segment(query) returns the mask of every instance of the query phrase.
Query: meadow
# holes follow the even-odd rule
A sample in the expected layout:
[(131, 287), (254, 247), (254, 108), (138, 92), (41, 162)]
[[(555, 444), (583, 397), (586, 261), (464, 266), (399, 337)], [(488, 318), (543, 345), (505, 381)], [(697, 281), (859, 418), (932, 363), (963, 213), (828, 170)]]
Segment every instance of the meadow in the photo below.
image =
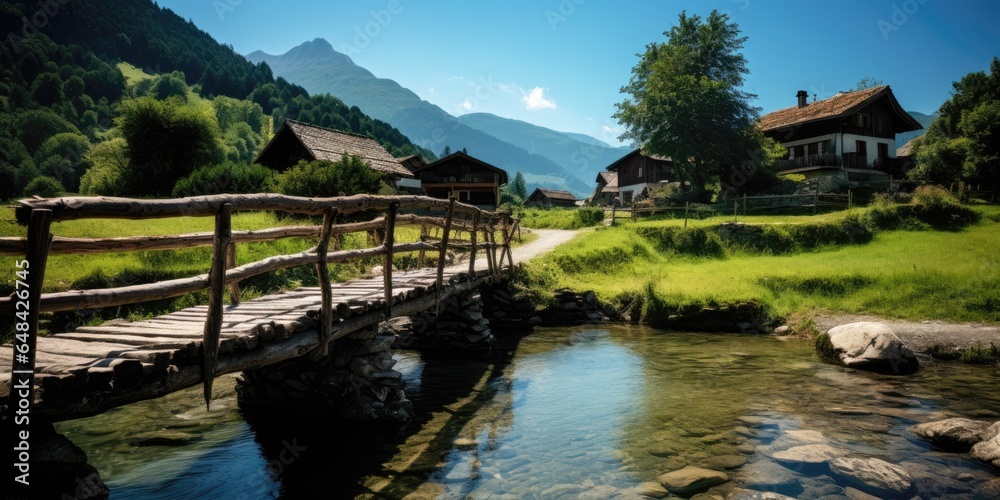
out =
[(623, 222), (582, 232), (574, 241), (525, 266), (521, 281), (540, 301), (559, 288), (595, 291), (601, 301), (635, 320), (651, 324), (663, 323), (667, 316), (694, 306), (715, 307), (751, 302), (759, 304), (773, 327), (790, 317), (818, 311), (873, 314), (892, 318), (1000, 322), (1000, 222), (1000, 206), (950, 207), (943, 213), (920, 205), (877, 204), (870, 207), (813, 215), (765, 215), (739, 216), (739, 222), (760, 227), (753, 242), (719, 237), (720, 225), (732, 221), (733, 215), (688, 220), (669, 218)]

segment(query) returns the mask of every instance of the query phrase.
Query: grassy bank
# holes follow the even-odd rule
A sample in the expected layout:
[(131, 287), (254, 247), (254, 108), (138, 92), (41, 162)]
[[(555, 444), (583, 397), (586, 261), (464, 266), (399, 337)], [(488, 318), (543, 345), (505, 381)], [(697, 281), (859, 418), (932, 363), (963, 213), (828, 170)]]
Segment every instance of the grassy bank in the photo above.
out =
[(964, 321), (1000, 321), (1000, 254), (995, 247), (1000, 238), (1000, 208), (989, 206), (975, 209), (880, 203), (873, 207), (815, 216), (753, 216), (742, 220), (760, 226), (749, 240), (720, 236), (720, 220), (689, 221), (688, 229), (682, 227), (684, 221), (667, 219), (624, 224), (581, 234), (575, 241), (526, 266), (521, 281), (541, 298), (562, 287), (595, 291), (602, 301), (634, 320), (656, 325), (666, 323), (666, 317), (705, 307), (720, 308), (752, 304), (761, 311), (761, 320), (773, 326), (796, 312), (819, 310), (874, 314), (892, 318)]

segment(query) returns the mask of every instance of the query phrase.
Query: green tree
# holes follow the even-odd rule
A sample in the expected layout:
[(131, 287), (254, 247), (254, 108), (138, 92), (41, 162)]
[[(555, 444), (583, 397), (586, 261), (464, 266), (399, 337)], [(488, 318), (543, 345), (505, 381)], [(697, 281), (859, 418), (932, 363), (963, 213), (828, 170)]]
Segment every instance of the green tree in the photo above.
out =
[(57, 197), (61, 195), (65, 190), (62, 184), (57, 179), (45, 175), (36, 177), (30, 181), (23, 191), (24, 196), (38, 196), (48, 198)]
[(97, 195), (118, 196), (127, 194), (125, 187), (125, 180), (129, 173), (129, 158), (125, 139), (118, 137), (104, 141), (93, 146), (86, 155), (87, 164), (92, 165), (80, 179), (80, 193), (87, 195)]
[(199, 166), (221, 162), (223, 155), (220, 132), (215, 117), (194, 106), (186, 105), (177, 98), (159, 101), (146, 96), (121, 103), (116, 124), (128, 146), (128, 153), (131, 163), (124, 179), (126, 191), (133, 195), (145, 195), (158, 196), (169, 195), (177, 180), (187, 175)]
[(702, 198), (709, 198), (705, 188), (711, 176), (724, 172), (755, 146), (746, 142), (753, 135), (746, 131), (755, 125), (760, 110), (749, 104), (756, 96), (742, 90), (744, 76), (749, 72), (741, 51), (746, 39), (726, 14), (714, 11), (706, 18), (680, 13), (678, 24), (665, 33), (667, 42), (649, 44), (634, 68), (629, 83), (620, 90), (629, 96), (616, 105), (617, 111), (614, 116), (625, 129), (620, 139), (630, 140), (641, 146), (644, 153), (672, 157), (676, 170), (691, 189)]
[(151, 96), (156, 98), (162, 100), (172, 97), (177, 97), (186, 103), (188, 90), (183, 72), (175, 71), (173, 73), (157, 76), (153, 82), (149, 91)]
[(83, 135), (73, 132), (56, 134), (45, 141), (35, 154), (35, 162), (43, 174), (56, 178), (68, 191), (77, 192), (79, 184), (79, 178), (89, 166), (84, 158), (90, 147), (89, 139)]
[(526, 184), (523, 174), (519, 171), (515, 175), (515, 176), (510, 188), (511, 193), (523, 201), (528, 196)]
[(44, 106), (50, 106), (64, 99), (63, 83), (58, 74), (54, 73), (41, 73), (34, 81), (32, 85), (32, 96), (38, 103)]
[(446, 145), (443, 151), (442, 152), (442, 158), (445, 157), (450, 156), (452, 153), (450, 146)]
[(973, 72), (954, 82), (951, 97), (939, 108), (939, 116), (913, 149), (917, 165), (908, 173), (912, 179), (939, 184), (946, 186), (959, 181), (996, 187), (1000, 184), (1000, 60), (995, 56), (990, 65), (990, 72)]

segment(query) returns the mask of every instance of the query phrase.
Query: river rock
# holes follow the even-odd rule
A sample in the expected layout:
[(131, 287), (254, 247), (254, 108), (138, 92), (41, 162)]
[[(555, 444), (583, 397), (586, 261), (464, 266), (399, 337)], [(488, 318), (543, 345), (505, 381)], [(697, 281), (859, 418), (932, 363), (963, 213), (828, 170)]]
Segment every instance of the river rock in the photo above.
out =
[(800, 465), (811, 466), (815, 466), (829, 463), (833, 459), (846, 456), (848, 452), (823, 444), (809, 444), (807, 445), (797, 446), (781, 451), (773, 453), (772, 458), (777, 461), (790, 466), (796, 466)]
[(913, 352), (884, 324), (875, 322), (858, 322), (835, 327), (817, 338), (816, 343), (817, 350), (821, 356), (828, 360), (848, 367), (889, 374), (905, 374), (917, 371), (919, 364)]
[(666, 497), (669, 493), (667, 489), (658, 482), (651, 481), (647, 482), (644, 482), (632, 490), (637, 494), (643, 497), (652, 498), (661, 498)]
[(939, 421), (923, 423), (912, 427), (910, 431), (917, 437), (927, 440), (933, 445), (943, 450), (953, 452), (965, 452), (971, 449), (973, 445), (990, 437), (986, 431), (991, 428), (991, 422), (974, 420), (963, 418), (951, 418)]
[(981, 484), (975, 489), (975, 493), (982, 498), (1000, 498), (1000, 478), (991, 480)]
[(661, 475), (658, 479), (661, 484), (671, 493), (682, 496), (689, 496), (706, 490), (716, 485), (729, 481), (729, 476), (725, 473), (718, 471), (692, 466), (687, 466), (681, 469)]
[(782, 495), (778, 493), (752, 490), (740, 488), (733, 491), (727, 498), (727, 500), (794, 500), (793, 497)]
[(974, 445), (971, 449), (970, 455), (971, 457), (984, 462), (995, 468), (1000, 469), (1000, 421), (989, 428), (986, 432), (993, 432), (993, 436)]
[(793, 494), (801, 493), (802, 488), (794, 474), (788, 469), (769, 461), (759, 461), (748, 464), (739, 470), (738, 481), (743, 487), (754, 490), (767, 491), (780, 491)]
[(844, 457), (833, 459), (829, 464), (831, 473), (843, 482), (866, 493), (880, 497), (905, 498), (911, 491), (913, 487), (912, 478), (905, 470), (897, 466), (876, 458), (853, 458)]

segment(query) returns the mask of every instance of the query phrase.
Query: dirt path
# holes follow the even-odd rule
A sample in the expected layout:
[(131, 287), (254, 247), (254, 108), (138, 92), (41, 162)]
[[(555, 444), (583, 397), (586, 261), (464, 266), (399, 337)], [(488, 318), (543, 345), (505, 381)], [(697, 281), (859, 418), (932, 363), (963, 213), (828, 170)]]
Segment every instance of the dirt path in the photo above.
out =
[[(516, 247), (512, 249), (513, 258), (515, 264), (527, 261), (537, 256), (544, 254), (565, 243), (573, 239), (580, 232), (573, 230), (537, 229), (530, 229), (531, 232), (538, 235), (537, 239), (529, 243)], [(476, 269), (486, 269), (488, 265), (486, 261), (485, 257), (477, 258), (476, 265)], [(452, 267), (460, 267), (467, 268), (467, 261), (463, 264), (457, 264)]]
[(936, 320), (918, 322), (887, 319), (869, 315), (833, 314), (816, 314), (814, 321), (819, 331), (824, 332), (835, 326), (854, 322), (867, 321), (881, 322), (889, 326), (907, 346), (917, 353), (926, 353), (933, 348), (948, 350), (965, 349), (978, 344), (987, 348), (991, 343), (1000, 346), (1000, 326), (974, 323), (952, 323)]

